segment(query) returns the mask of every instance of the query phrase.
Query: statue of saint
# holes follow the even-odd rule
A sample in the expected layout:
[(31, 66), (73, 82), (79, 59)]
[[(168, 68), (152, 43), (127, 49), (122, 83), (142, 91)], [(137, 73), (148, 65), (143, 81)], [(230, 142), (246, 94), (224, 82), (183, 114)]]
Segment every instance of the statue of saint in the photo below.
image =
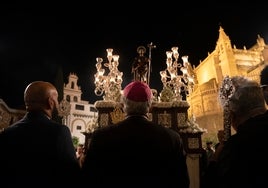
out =
[(135, 58), (133, 63), (132, 66), (132, 72), (134, 76), (134, 80), (141, 81), (147, 83), (148, 83), (148, 79), (149, 63), (149, 58), (145, 56), (144, 55), (146, 51), (146, 48), (143, 46), (139, 46), (137, 49), (137, 51), (139, 55)]

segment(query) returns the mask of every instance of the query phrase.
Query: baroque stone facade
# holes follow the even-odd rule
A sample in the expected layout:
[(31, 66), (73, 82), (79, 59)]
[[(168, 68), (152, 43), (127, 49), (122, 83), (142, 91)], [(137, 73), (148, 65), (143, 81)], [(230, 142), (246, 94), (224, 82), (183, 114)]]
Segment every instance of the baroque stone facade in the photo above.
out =
[(267, 61), (267, 46), (263, 38), (257, 35), (257, 40), (255, 45), (248, 49), (245, 47), (242, 49), (238, 49), (234, 44), (232, 47), (231, 41), (224, 31), (223, 27), (219, 27), (219, 37), (216, 43), (215, 50), (208, 55), (199, 65), (194, 68), (194, 72), (196, 76), (197, 83), (194, 88), (194, 91), (188, 96), (187, 101), (190, 103), (189, 114), (194, 115), (199, 126), (207, 130), (207, 133), (203, 136), (216, 136), (216, 132), (220, 129), (223, 129), (223, 118), (222, 109), (218, 100), (218, 94), (219, 88), (224, 77), (228, 75), (229, 76), (243, 75), (259, 82), (259, 78), (260, 72), (266, 63)]
[(85, 137), (84, 132), (90, 132), (94, 130), (96, 124), (96, 120), (98, 116), (98, 113), (94, 105), (95, 104), (91, 104), (87, 101), (82, 100), (81, 98), (82, 92), (80, 86), (77, 85), (78, 77), (76, 74), (70, 73), (68, 79), (68, 83), (64, 85), (64, 95), (63, 100), (61, 103), (63, 108), (62, 115), (63, 119), (63, 123), (67, 125), (71, 131), (72, 135), (79, 138), (79, 143), (84, 143), (85, 141)]

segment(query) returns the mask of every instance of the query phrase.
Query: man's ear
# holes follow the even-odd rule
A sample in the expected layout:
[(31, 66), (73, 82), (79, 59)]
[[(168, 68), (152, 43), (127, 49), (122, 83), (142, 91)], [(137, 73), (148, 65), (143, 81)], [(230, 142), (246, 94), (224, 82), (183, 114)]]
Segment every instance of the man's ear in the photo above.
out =
[(49, 109), (53, 109), (55, 105), (54, 102), (55, 104), (55, 102), (52, 97), (48, 97), (47, 104), (48, 102), (48, 107)]

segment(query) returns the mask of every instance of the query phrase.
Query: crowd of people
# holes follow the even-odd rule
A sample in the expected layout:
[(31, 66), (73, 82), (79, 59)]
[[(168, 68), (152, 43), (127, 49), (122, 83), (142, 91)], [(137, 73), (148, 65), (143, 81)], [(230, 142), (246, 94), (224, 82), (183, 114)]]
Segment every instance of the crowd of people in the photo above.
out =
[[(121, 101), (125, 115), (125, 119), (115, 125), (97, 129), (92, 135), (91, 140), (87, 148), (82, 145), (74, 148), (70, 131), (68, 127), (53, 120), (52, 116), (58, 112), (58, 91), (51, 83), (42, 81), (34, 81), (25, 88), (24, 99), (27, 112), (24, 118), (10, 126), (0, 133), (0, 156), (1, 166), (0, 173), (1, 183), (7, 187), (30, 187), (77, 186), (77, 182), (96, 188), (101, 187), (141, 187), (190, 188), (190, 180), (186, 160), (187, 154), (184, 148), (180, 134), (173, 130), (152, 122), (148, 118), (153, 99), (152, 89), (144, 82), (135, 80), (129, 83), (123, 90)], [(260, 76), (260, 84), (243, 76), (234, 76), (230, 78), (234, 91), (228, 99), (228, 107), (231, 125), (236, 132), (227, 139), (223, 140), (224, 133), (221, 129), (218, 134), (219, 143), (212, 148), (212, 143), (208, 142), (206, 153), (208, 162), (202, 176), (202, 188), (216, 187), (221, 188), (242, 188), (268, 187), (268, 155), (265, 149), (267, 147), (268, 117), (267, 107), (268, 101), (268, 67), (265, 67)]]
[(52, 118), (58, 109), (58, 93), (55, 87), (51, 83), (42, 81), (36, 81), (29, 84), (26, 88), (24, 94), (24, 99), (27, 112), (24, 118), (10, 126), (0, 133), (0, 161), (2, 162), (0, 171), (1, 183), (7, 187), (35, 187), (74, 186), (84, 182), (81, 181), (77, 182), (78, 179), (86, 180), (86, 184), (92, 187), (139, 187), (143, 186), (154, 187), (177, 187), (188, 188), (190, 183), (186, 161), (186, 155), (180, 135), (176, 132), (163, 126), (153, 123), (148, 119), (147, 115), (150, 109), (153, 99), (152, 91), (146, 83), (139, 81), (134, 81), (128, 84), (123, 91), (122, 102), (126, 116), (125, 120), (119, 123), (115, 126), (109, 126), (95, 131), (92, 136), (89, 146), (85, 152), (83, 145), (74, 148), (70, 131), (67, 126), (55, 122)]

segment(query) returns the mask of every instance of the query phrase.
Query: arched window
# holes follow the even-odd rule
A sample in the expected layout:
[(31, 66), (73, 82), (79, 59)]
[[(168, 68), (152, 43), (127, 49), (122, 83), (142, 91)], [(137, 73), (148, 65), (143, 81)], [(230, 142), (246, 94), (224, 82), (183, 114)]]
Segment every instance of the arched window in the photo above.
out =
[(71, 88), (74, 89), (74, 82), (71, 82)]

